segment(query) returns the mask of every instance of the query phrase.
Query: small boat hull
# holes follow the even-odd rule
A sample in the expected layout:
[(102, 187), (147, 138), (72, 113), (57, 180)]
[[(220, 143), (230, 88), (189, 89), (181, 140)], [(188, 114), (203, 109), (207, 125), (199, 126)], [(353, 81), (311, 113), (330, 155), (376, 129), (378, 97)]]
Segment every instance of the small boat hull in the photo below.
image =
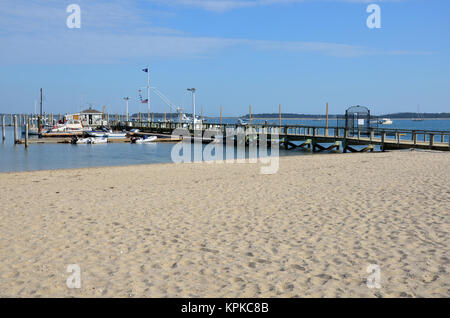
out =
[(144, 144), (151, 143), (157, 140), (157, 137), (155, 136), (151, 136), (147, 138), (141, 138), (137, 139), (135, 143), (138, 144)]
[(117, 133), (101, 131), (90, 131), (86, 133), (92, 137), (100, 138), (104, 138), (121, 139), (126, 138), (126, 133)]
[(157, 140), (157, 136), (147, 136), (145, 137), (132, 137), (131, 139), (131, 143), (138, 144), (147, 144), (152, 143)]
[(73, 144), (105, 144), (109, 141), (108, 140), (107, 138), (93, 137), (88, 137), (90, 138), (74, 139), (70, 142)]
[(88, 144), (105, 144), (109, 141), (108, 140), (107, 138), (89, 138)]

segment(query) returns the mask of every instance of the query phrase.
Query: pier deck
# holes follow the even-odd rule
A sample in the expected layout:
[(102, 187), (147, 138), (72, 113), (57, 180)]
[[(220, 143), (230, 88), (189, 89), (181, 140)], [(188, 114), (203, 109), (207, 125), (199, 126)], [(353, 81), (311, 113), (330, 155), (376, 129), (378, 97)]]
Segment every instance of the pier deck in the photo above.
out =
[[(396, 149), (424, 149), (444, 151), (450, 151), (450, 131), (417, 130), (403, 129), (377, 128), (362, 129), (354, 128), (298, 125), (253, 124), (235, 124), (209, 123), (197, 124), (195, 138), (207, 143), (215, 140), (213, 136), (203, 137), (205, 131), (212, 131), (216, 135), (222, 135), (224, 141), (230, 138), (229, 134), (244, 133), (248, 136), (255, 135), (257, 139), (262, 134), (267, 134), (269, 140), (272, 134), (278, 134), (278, 142), (285, 150), (301, 148), (317, 152), (333, 150), (342, 152), (373, 151), (375, 147), (379, 147), (382, 151)], [(136, 128), (141, 131), (135, 135), (148, 134), (158, 136), (157, 142), (178, 142), (180, 138), (172, 140), (171, 136), (175, 129), (180, 128), (188, 129), (191, 136), (194, 137), (194, 128), (192, 124), (169, 122), (126, 122), (120, 119), (109, 122), (112, 128), (118, 130)], [(73, 133), (43, 134), (40, 139), (29, 139), (29, 143), (68, 143)], [(25, 115), (18, 115), (16, 132), (22, 123), (29, 123), (30, 128), (33, 121)], [(129, 139), (115, 140), (109, 142), (129, 142)], [(6, 126), (5, 116), (2, 116), (2, 127)], [(20, 138), (16, 137), (17, 143), (25, 143)], [(10, 124), (16, 116), (9, 115)], [(5, 139), (3, 128), (3, 140)]]
[[(285, 125), (281, 126), (262, 124), (247, 125), (231, 124), (208, 123), (206, 124), (197, 125), (197, 136), (201, 130), (202, 135), (207, 130), (214, 131), (226, 139), (230, 129), (240, 132), (245, 130), (247, 135), (273, 134), (277, 133), (279, 136), (280, 145), (286, 149), (291, 149), (306, 146), (313, 151), (320, 151), (327, 150), (331, 146), (324, 146), (320, 144), (331, 144), (335, 150), (342, 150), (342, 152), (373, 151), (374, 146), (379, 146), (381, 150), (406, 149), (426, 149), (444, 151), (450, 151), (450, 131), (442, 131), (377, 128), (365, 130), (351, 129), (347, 129), (343, 127), (330, 127), (295, 125)], [(171, 135), (176, 128), (184, 128), (189, 130), (191, 136), (194, 136), (194, 128), (192, 124), (168, 123), (159, 122), (155, 123), (134, 123), (133, 128), (137, 128), (143, 133)], [(116, 129), (125, 129), (124, 123), (117, 123), (112, 126)], [(365, 146), (365, 148), (358, 150), (351, 146)], [(297, 144), (293, 142), (302, 142), (307, 145)]]

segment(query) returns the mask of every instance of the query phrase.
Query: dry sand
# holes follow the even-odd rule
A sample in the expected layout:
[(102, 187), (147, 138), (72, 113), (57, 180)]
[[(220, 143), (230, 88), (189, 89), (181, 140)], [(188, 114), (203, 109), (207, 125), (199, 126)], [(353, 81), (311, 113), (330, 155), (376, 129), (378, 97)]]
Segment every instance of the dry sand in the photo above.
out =
[[(450, 297), (449, 241), (450, 219), (450, 154), (426, 152), (393, 152), (389, 153), (324, 155), (281, 158), (279, 173), (272, 175), (260, 175), (258, 164), (173, 164), (0, 174), (0, 296), (41, 297), (376, 297)], [(78, 264), (83, 272), (81, 289), (69, 289), (66, 285), (68, 264)], [(369, 289), (366, 284), (368, 264), (378, 264), (381, 269), (381, 289)]]

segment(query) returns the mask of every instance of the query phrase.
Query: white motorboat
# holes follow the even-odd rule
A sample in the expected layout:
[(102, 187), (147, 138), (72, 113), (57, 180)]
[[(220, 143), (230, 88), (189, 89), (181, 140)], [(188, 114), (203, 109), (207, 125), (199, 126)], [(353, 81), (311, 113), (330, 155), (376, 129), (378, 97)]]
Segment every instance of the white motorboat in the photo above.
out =
[(117, 139), (126, 138), (127, 133), (125, 132), (112, 132), (112, 130), (102, 129), (104, 130), (96, 131), (91, 131), (87, 132), (89, 136), (94, 137), (108, 138)]
[(144, 136), (139, 138), (133, 137), (131, 140), (131, 142), (137, 144), (144, 144), (151, 143), (157, 140), (157, 136)]
[(84, 128), (80, 120), (70, 120), (63, 124), (58, 124), (50, 129), (49, 132), (65, 132), (82, 131), (85, 129)]
[(249, 123), (248, 122), (244, 120), (239, 118), (237, 121), (239, 125), (249, 125)]
[(91, 144), (104, 144), (108, 142), (108, 139), (106, 138), (89, 138), (88, 142), (86, 143)]
[(78, 139), (76, 137), (72, 139), (71, 143), (74, 144), (104, 144), (108, 142), (108, 140), (107, 138), (99, 137), (91, 137)]
[(97, 138), (101, 138), (106, 137), (106, 132), (102, 131), (93, 131), (95, 130), (88, 132), (87, 133), (89, 136)]
[(393, 123), (394, 122), (390, 119), (388, 118), (384, 118), (380, 120), (379, 119), (378, 124), (385, 125), (392, 125)]
[(75, 144), (87, 144), (88, 142), (89, 140), (90, 142), (90, 138), (81, 138), (83, 139), (78, 139), (73, 142)]
[(107, 133), (106, 133), (105, 137), (107, 138), (118, 139), (126, 138), (127, 133), (119, 132), (115, 133), (111, 132)]

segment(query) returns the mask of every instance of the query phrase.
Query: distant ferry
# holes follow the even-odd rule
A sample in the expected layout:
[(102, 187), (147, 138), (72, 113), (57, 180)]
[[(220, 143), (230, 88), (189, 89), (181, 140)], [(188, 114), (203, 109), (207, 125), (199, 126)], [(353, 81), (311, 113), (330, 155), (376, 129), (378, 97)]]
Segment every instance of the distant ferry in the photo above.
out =
[(388, 118), (384, 118), (380, 120), (378, 120), (378, 124), (383, 125), (392, 125), (393, 123), (394, 122), (390, 119)]

